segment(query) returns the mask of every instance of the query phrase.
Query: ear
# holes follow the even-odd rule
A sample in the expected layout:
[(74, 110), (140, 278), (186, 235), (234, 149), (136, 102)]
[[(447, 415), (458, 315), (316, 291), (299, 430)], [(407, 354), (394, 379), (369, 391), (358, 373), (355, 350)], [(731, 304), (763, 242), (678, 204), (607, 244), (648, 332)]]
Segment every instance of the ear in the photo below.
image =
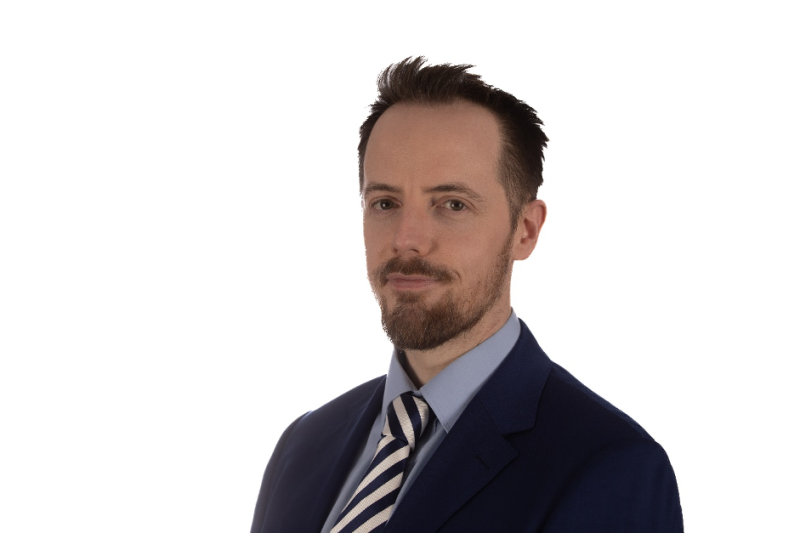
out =
[(528, 203), (520, 216), (514, 238), (514, 242), (512, 258), (515, 260), (523, 260), (528, 258), (534, 249), (537, 243), (539, 234), (546, 218), (547, 212), (546, 204), (541, 200), (536, 199)]

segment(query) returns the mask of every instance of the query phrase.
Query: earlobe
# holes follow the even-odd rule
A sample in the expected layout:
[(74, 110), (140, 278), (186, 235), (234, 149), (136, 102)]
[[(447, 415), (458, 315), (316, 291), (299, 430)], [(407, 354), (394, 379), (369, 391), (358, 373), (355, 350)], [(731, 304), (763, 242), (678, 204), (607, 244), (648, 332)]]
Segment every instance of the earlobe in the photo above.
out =
[(528, 258), (534, 249), (538, 241), (539, 234), (546, 218), (547, 212), (546, 204), (541, 200), (537, 200), (530, 201), (524, 208), (519, 220), (515, 235), (513, 257), (514, 260), (523, 260)]

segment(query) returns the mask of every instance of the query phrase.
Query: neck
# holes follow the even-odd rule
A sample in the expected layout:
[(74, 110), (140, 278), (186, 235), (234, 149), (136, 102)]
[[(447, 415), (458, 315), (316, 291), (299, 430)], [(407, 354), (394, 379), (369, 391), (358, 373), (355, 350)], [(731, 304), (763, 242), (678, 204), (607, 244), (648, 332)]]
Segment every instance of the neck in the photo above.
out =
[(510, 301), (504, 299), (501, 305), (500, 301), (488, 311), (474, 327), (439, 346), (430, 350), (405, 350), (405, 359), (401, 361), (408, 376), (418, 388), (423, 386), (451, 363), (489, 338), (502, 328), (510, 316), (511, 312)]

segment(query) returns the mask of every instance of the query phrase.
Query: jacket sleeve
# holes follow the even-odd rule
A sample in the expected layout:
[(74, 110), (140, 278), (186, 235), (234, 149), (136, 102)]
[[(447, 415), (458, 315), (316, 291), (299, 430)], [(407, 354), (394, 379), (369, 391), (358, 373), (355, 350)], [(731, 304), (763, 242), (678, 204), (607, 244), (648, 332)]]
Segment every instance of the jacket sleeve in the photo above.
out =
[(292, 432), (297, 424), (305, 415), (303, 415), (294, 421), (284, 432), (278, 442), (269, 461), (264, 474), (258, 498), (256, 504), (253, 521), (251, 528), (251, 533), (262, 533), (263, 524), (268, 509), (272, 494), (275, 490), (274, 481), (275, 472), (280, 469), (281, 457), (286, 444)]
[(676, 478), (667, 456), (663, 449), (655, 441), (642, 439), (613, 445), (594, 456), (575, 476), (549, 516), (544, 529), (544, 533), (683, 533), (683, 523)]

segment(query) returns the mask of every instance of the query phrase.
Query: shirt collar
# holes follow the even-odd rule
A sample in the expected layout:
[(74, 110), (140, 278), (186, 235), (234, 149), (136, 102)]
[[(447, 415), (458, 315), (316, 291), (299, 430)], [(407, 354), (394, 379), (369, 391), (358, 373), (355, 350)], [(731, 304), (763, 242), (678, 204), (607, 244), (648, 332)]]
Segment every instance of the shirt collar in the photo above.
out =
[(516, 343), (521, 330), (519, 321), (513, 310), (509, 318), (502, 328), (485, 341), (456, 359), (420, 389), (418, 390), (405, 372), (398, 357), (398, 349), (394, 350), (387, 376), (383, 399), (383, 412), (385, 413), (389, 403), (397, 396), (408, 391), (418, 392), (426, 400), (444, 429), (449, 432), (471, 400), (506, 357)]

